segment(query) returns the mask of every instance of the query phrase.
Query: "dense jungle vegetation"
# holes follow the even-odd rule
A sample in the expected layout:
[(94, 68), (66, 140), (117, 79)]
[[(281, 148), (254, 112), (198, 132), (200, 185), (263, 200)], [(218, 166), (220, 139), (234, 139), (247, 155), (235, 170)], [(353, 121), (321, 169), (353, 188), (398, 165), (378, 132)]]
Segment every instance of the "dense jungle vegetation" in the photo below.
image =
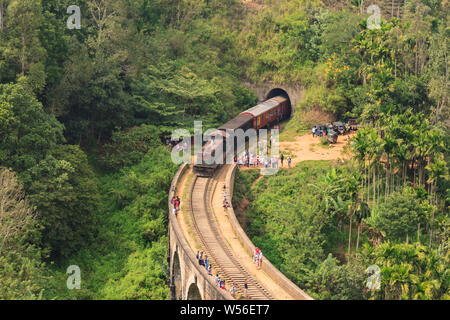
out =
[[(359, 1), (264, 0), (249, 8), (239, 0), (78, 0), (81, 11), (81, 29), (67, 29), (69, 0), (0, 0), (0, 284), (0, 299), (169, 299), (167, 260), (167, 194), (175, 169), (164, 141), (175, 128), (193, 129), (193, 120), (202, 120), (205, 128), (217, 126), (258, 102), (243, 82), (297, 83), (305, 88), (304, 97), (287, 129), (298, 133), (315, 121), (314, 112), (337, 118), (356, 117), (362, 126), (352, 144), (354, 160), (344, 164), (306, 163), (275, 177), (261, 179), (251, 191), (252, 173), (238, 177), (236, 200), (245, 196), (254, 200), (247, 213), (248, 233), (280, 270), (315, 298), (342, 299), (449, 299), (448, 208), (450, 198), (448, 168), (449, 123), (448, 94), (448, 1), (431, 0), (407, 0), (402, 19), (384, 17), (380, 29), (369, 29)], [(381, 291), (365, 290), (366, 267), (378, 264), (382, 274)], [(71, 265), (81, 266), (82, 290), (68, 290), (66, 268)]]

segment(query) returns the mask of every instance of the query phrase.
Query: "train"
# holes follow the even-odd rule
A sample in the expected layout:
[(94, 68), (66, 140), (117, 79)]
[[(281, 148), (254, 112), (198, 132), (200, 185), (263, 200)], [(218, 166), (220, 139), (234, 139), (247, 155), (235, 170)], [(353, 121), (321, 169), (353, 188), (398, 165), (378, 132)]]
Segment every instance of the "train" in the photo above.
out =
[(217, 141), (213, 138), (205, 144), (195, 157), (202, 160), (194, 163), (194, 172), (197, 176), (208, 177), (212, 177), (221, 165), (213, 162), (217, 151), (222, 149), (222, 153), (225, 160), (227, 150), (226, 141), (229, 135), (228, 131), (232, 131), (241, 129), (245, 132), (249, 129), (253, 129), (257, 130), (270, 127), (290, 117), (291, 111), (291, 107), (289, 99), (283, 96), (276, 96), (265, 101), (243, 112), (220, 127), (216, 131), (211, 134), (212, 137), (217, 136), (223, 137)]

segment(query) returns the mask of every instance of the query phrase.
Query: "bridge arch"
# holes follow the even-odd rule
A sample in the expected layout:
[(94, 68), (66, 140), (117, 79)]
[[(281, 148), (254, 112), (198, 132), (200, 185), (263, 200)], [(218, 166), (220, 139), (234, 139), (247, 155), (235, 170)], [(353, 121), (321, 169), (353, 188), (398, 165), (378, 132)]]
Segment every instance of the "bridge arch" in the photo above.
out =
[(171, 283), (172, 294), (173, 299), (177, 300), (181, 300), (182, 298), (182, 276), (180, 260), (178, 250), (176, 250), (172, 259), (173, 262), (171, 275), (172, 275)]
[(202, 296), (196, 282), (193, 282), (189, 287), (187, 294), (186, 300), (203, 300), (202, 297)]

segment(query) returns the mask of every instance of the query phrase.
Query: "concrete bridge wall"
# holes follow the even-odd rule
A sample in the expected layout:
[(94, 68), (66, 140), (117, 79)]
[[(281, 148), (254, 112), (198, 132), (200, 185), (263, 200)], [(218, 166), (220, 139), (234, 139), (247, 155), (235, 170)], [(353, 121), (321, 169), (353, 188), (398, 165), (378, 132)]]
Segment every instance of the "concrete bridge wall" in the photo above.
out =
[[(293, 297), (297, 300), (313, 300), (310, 296), (298, 287), (283, 274), (265, 258), (262, 264), (262, 269), (273, 279), (277, 282), (277, 284)], [(242, 228), (235, 215), (233, 207), (228, 208), (228, 212), (235, 234), (246, 249), (251, 256), (255, 251), (255, 247)], [(226, 185), (228, 185), (230, 189), (230, 196), (233, 196), (234, 183), (237, 167), (234, 163), (234, 165), (230, 165), (231, 169), (228, 171), (226, 179)]]
[(256, 84), (248, 82), (244, 82), (244, 85), (251, 91), (255, 93), (259, 100), (259, 102), (262, 102), (276, 95), (277, 91), (281, 90), (285, 92), (288, 96), (291, 102), (293, 112), (295, 112), (295, 108), (300, 102), (303, 98), (304, 92), (304, 88), (299, 84), (288, 84), (290, 85), (282, 84), (278, 84), (270, 82), (265, 82)]
[[(233, 300), (232, 296), (227, 292), (218, 288), (214, 281), (213, 277), (208, 275), (204, 267), (200, 266), (191, 248), (185, 238), (176, 218), (171, 212), (172, 207), (170, 200), (175, 194), (180, 177), (187, 171), (189, 165), (183, 164), (177, 172), (173, 180), (169, 194), (169, 256), (170, 277), (171, 299), (176, 300)], [(304, 292), (289, 280), (266, 259), (263, 265), (263, 270), (267, 273), (288, 293), (297, 300), (308, 300), (313, 299)], [(241, 227), (234, 213), (233, 208), (229, 208), (229, 216), (232, 222), (234, 230), (239, 239), (244, 246), (250, 253), (254, 252), (254, 246)], [(228, 170), (226, 184), (231, 188), (230, 193), (232, 197), (236, 168), (235, 164)]]
[(176, 218), (172, 213), (172, 206), (170, 200), (174, 196), (180, 178), (189, 167), (184, 163), (177, 172), (172, 182), (169, 194), (169, 258), (170, 277), (171, 299), (174, 300), (233, 300), (232, 296), (227, 292), (221, 289), (216, 285), (212, 276), (209, 276), (204, 267), (200, 266), (191, 248), (184, 237), (181, 229)]

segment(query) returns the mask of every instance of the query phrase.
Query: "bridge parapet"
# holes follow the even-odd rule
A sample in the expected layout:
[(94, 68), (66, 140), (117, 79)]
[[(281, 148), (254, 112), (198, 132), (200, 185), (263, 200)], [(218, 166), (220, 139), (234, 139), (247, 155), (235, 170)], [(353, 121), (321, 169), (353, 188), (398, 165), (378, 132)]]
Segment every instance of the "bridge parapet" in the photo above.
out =
[[(282, 288), (293, 297), (298, 300), (313, 300), (309, 295), (302, 290), (291, 281), (265, 258), (264, 259), (264, 263), (262, 265), (262, 269)], [(255, 246), (242, 228), (240, 224), (235, 215), (232, 205), (228, 210), (229, 217), (235, 233), (239, 239), (250, 255), (252, 255), (255, 251)], [(228, 171), (226, 181), (226, 185), (229, 186), (230, 194), (231, 199), (233, 195), (234, 183), (237, 166), (234, 163)]]
[(217, 286), (211, 276), (209, 276), (205, 268), (199, 265), (192, 249), (187, 242), (176, 217), (171, 213), (173, 208), (170, 201), (175, 194), (180, 178), (185, 174), (189, 167), (187, 164), (183, 164), (179, 169), (175, 175), (170, 188), (169, 196), (169, 260), (171, 299), (174, 300), (229, 300), (233, 299), (231, 295)]

